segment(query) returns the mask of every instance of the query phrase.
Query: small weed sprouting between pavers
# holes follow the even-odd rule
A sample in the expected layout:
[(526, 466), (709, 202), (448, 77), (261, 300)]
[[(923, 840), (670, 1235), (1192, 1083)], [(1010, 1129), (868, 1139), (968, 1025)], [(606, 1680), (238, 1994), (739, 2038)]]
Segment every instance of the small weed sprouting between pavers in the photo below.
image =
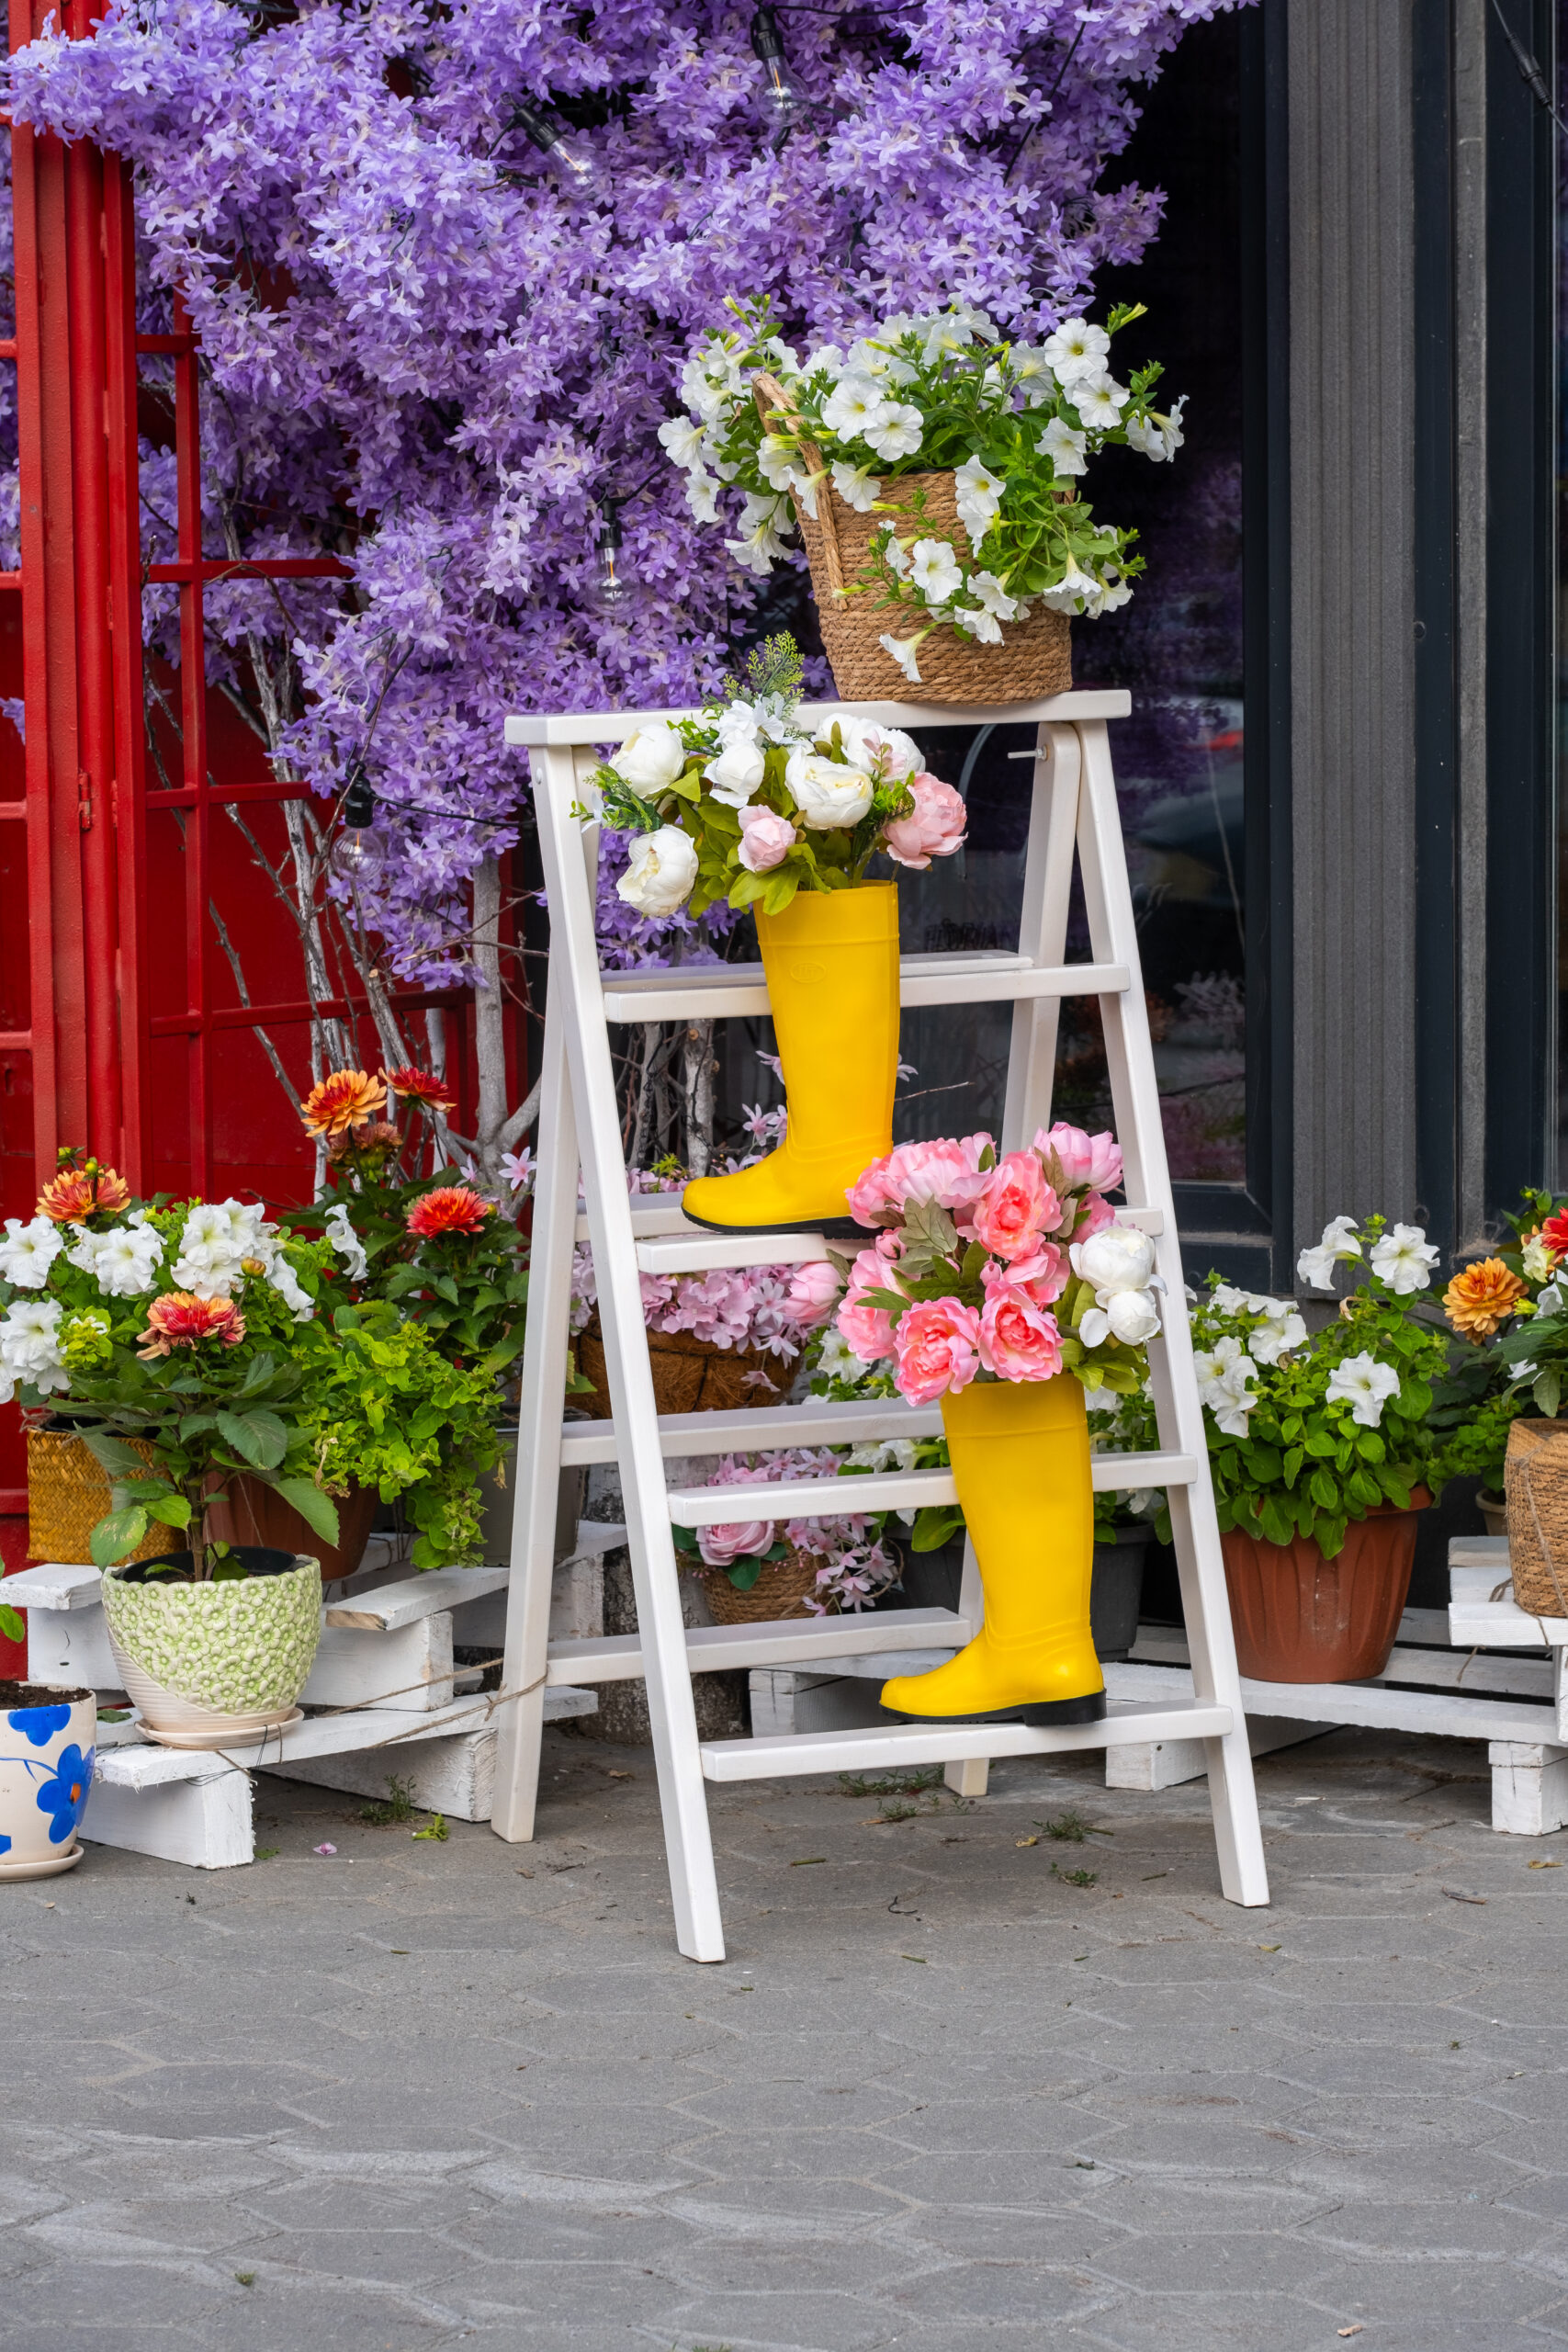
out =
[(446, 1841), (448, 1836), (448, 1828), (443, 1815), (437, 1811), (425, 1825), (411, 1833), (415, 1840)]
[(1087, 1836), (1113, 1836), (1113, 1832), (1096, 1825), (1091, 1825), (1075, 1812), (1067, 1811), (1058, 1817), (1036, 1822), (1035, 1828), (1056, 1840), (1081, 1844)]
[(258, 1862), (276, 1858), (283, 1850), (277, 1847), (265, 1847), (254, 1849), (254, 1860)]
[(236, 2271), (233, 2275), (236, 2282), (247, 2289), (254, 2285), (257, 2273), (252, 2271)]
[(1093, 1887), (1098, 1882), (1098, 1873), (1080, 1868), (1064, 1872), (1055, 1860), (1050, 1866), (1050, 1875), (1064, 1883), (1085, 1888)]
[(359, 1809), (358, 1819), (375, 1826), (397, 1826), (410, 1819), (416, 1809), (412, 1781), (390, 1776), (387, 1783), (389, 1794), (385, 1800), (369, 1802)]
[(919, 1796), (942, 1786), (944, 1768), (939, 1765), (931, 1768), (913, 1770), (906, 1774), (895, 1774), (874, 1780), (861, 1774), (843, 1773), (838, 1776), (841, 1794), (856, 1798), (897, 1796)]

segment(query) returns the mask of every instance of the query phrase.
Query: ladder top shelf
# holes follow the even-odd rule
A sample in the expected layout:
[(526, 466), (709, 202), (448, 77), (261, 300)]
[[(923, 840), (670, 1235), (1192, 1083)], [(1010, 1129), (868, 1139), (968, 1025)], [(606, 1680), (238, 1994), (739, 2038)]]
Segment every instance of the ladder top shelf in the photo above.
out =
[[(1073, 690), (1038, 700), (991, 707), (888, 702), (803, 704), (800, 715), (806, 722), (830, 721), (834, 717), (852, 715), (875, 724), (903, 729), (935, 726), (971, 727), (1005, 723), (1074, 722), (1125, 718), (1131, 711), (1131, 695), (1124, 689)], [(565, 748), (622, 740), (643, 725), (693, 716), (694, 706), (580, 714), (508, 715), (503, 725), (507, 745), (535, 748)]]

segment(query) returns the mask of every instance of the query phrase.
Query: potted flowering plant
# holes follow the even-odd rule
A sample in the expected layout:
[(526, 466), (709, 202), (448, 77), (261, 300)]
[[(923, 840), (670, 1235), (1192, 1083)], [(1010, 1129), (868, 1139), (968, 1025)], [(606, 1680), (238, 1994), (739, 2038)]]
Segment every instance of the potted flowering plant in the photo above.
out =
[[(103, 1569), (104, 1613), (128, 1689), (158, 1735), (206, 1745), (286, 1719), (309, 1671), (320, 1632), (320, 1568), (316, 1557), (231, 1542), (220, 1514), (242, 1477), (276, 1488), (320, 1537), (336, 1537), (336, 1510), (315, 1478), (296, 1329), (310, 1320), (332, 1244), (283, 1238), (258, 1206), (194, 1202), (8, 1222), (0, 1252), (0, 1385), (31, 1407), (45, 1404), (84, 1440), (114, 1481), (113, 1508), (91, 1531), (90, 1555)], [(189, 1533), (188, 1547), (137, 1561), (130, 1558), (152, 1526)]]
[(926, 770), (908, 736), (848, 718), (817, 729), (799, 716), (800, 659), (792, 639), (779, 637), (750, 658), (746, 677), (696, 716), (637, 728), (592, 779), (598, 808), (581, 810), (634, 836), (617, 893), (643, 913), (699, 912), (718, 899), (753, 910), (788, 1101), (788, 1129), (782, 1147), (756, 1164), (688, 1184), (682, 1204), (694, 1221), (727, 1230), (848, 1230), (844, 1195), (863, 1166), (890, 1148), (899, 1021), (898, 925), (896, 885), (868, 876), (869, 863), (881, 852), (897, 866), (920, 868), (959, 848), (966, 821), (962, 797)]
[[(674, 1529), (676, 1547), (702, 1580), (716, 1623), (754, 1623), (797, 1616), (861, 1611), (898, 1577), (898, 1556), (880, 1540), (884, 1517), (847, 1511), (840, 1517), (786, 1521), (757, 1520), (725, 1522), (694, 1530)], [(725, 1456), (706, 1485), (740, 1487), (840, 1475), (845, 1462), (833, 1449), (789, 1449), (753, 1456)]]
[(939, 1721), (1088, 1722), (1102, 1716), (1106, 1699), (1089, 1618), (1094, 1526), (1085, 1391), (1134, 1394), (1146, 1382), (1145, 1343), (1159, 1329), (1153, 1243), (1139, 1230), (1119, 1223), (1105, 1193), (1122, 1182), (1122, 1157), (1113, 1138), (1058, 1125), (1038, 1133), (1029, 1149), (998, 1156), (988, 1136), (903, 1146), (865, 1170), (850, 1198), (860, 1223), (876, 1229), (876, 1242), (842, 1268), (847, 1290), (836, 1316), (840, 1335), (861, 1362), (891, 1359), (894, 1385), (912, 1405), (940, 1401), (951, 1465), (986, 1592), (986, 1625), (959, 1656), (930, 1675), (890, 1680), (882, 1695), (888, 1713)]
[(1341, 1299), (1338, 1317), (1312, 1335), (1294, 1301), (1246, 1292), (1213, 1276), (1193, 1313), (1197, 1366), (1239, 1660), (1245, 1675), (1285, 1682), (1358, 1680), (1380, 1673), (1393, 1645), (1407, 1591), (1416, 1534), (1414, 1517), (1441, 1480), (1428, 1415), (1448, 1356), (1443, 1336), (1412, 1304), (1427, 1287), (1438, 1253), (1415, 1226), (1337, 1216), (1298, 1261), (1301, 1279), (1321, 1292), (1334, 1291), (1337, 1264), (1365, 1261), (1370, 1277)]
[(659, 435), (671, 459), (688, 473), (688, 499), (700, 521), (719, 521), (718, 496), (728, 483), (747, 493), (739, 534), (727, 548), (761, 576), (788, 549), (793, 508), (805, 535), (827, 652), (839, 692), (850, 700), (884, 698), (899, 676), (943, 702), (1000, 703), (1069, 686), (1068, 616), (1109, 611), (1126, 602), (1143, 560), (1129, 553), (1135, 533), (1099, 523), (1076, 489), (1091, 458), (1110, 443), (1127, 444), (1159, 463), (1181, 447), (1180, 402), (1159, 413), (1151, 401), (1161, 369), (1154, 363), (1119, 382), (1110, 368), (1111, 340), (1143, 307), (1114, 306), (1103, 327), (1069, 319), (1039, 347), (1010, 344), (982, 311), (959, 304), (941, 314), (891, 317), (845, 349), (823, 344), (800, 357), (781, 339), (767, 302), (729, 301), (735, 323), (704, 336), (685, 364), (682, 390), (691, 416), (668, 420)]

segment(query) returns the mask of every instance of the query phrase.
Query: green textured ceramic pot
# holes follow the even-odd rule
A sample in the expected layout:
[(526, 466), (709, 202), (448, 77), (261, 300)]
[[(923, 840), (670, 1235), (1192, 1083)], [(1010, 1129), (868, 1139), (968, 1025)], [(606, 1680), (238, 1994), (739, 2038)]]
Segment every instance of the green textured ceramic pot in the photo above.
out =
[(172, 1745), (214, 1747), (257, 1735), (290, 1720), (314, 1659), (321, 1627), (321, 1575), (315, 1557), (254, 1549), (239, 1554), (253, 1572), (238, 1578), (199, 1583), (175, 1581), (150, 1574), (158, 1562), (122, 1563), (103, 1571), (102, 1594), (107, 1630), (127, 1690), (148, 1733)]

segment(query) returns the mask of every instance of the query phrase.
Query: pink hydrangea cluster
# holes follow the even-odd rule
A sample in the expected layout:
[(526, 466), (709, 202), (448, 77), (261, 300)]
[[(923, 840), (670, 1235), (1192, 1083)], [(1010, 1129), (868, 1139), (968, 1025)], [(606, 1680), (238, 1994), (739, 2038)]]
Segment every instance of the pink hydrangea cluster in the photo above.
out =
[[(903, 1145), (868, 1168), (847, 1197), (858, 1222), (879, 1228), (874, 1246), (859, 1252), (836, 1320), (846, 1344), (864, 1362), (893, 1358), (897, 1387), (914, 1405), (967, 1386), (981, 1371), (1006, 1381), (1048, 1380), (1063, 1369), (1062, 1334), (1052, 1308), (1074, 1276), (1073, 1250), (1115, 1221), (1104, 1193), (1122, 1181), (1122, 1157), (1113, 1136), (1060, 1124), (1037, 1133), (1031, 1148), (998, 1156), (987, 1135)], [(976, 1243), (986, 1254), (976, 1279), (964, 1265)]]
[[(831, 1266), (821, 1261), (795, 1266), (776, 1265), (716, 1270), (701, 1274), (667, 1276), (644, 1273), (640, 1279), (645, 1322), (649, 1330), (669, 1333), (685, 1332), (725, 1350), (765, 1350), (787, 1363), (795, 1362), (808, 1334), (829, 1315), (839, 1295), (840, 1283)], [(580, 1332), (591, 1320), (597, 1306), (597, 1283), (591, 1250), (579, 1246), (573, 1259), (571, 1329)]]
[[(898, 1560), (880, 1541), (881, 1517), (852, 1512), (829, 1518), (737, 1521), (696, 1530), (697, 1549), (705, 1566), (727, 1570), (747, 1557), (763, 1558), (778, 1543), (819, 1558), (815, 1591), (804, 1604), (812, 1614), (860, 1611), (897, 1577)], [(750, 1456), (727, 1455), (706, 1483), (709, 1487), (748, 1486), (837, 1476), (840, 1458), (829, 1449), (787, 1449)]]

